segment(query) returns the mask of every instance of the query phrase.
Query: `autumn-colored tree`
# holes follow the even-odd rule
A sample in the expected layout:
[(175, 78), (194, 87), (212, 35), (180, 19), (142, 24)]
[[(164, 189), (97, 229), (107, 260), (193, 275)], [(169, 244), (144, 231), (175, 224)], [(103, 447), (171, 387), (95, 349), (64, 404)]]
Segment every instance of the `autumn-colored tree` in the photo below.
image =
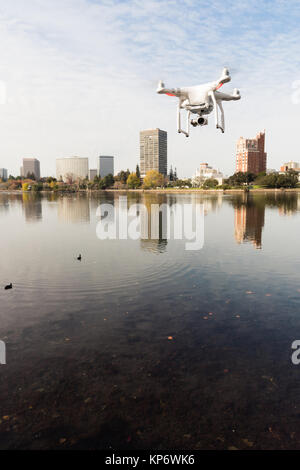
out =
[(138, 177), (136, 173), (132, 173), (128, 176), (127, 181), (128, 188), (133, 189), (134, 189), (138, 188), (141, 184), (140, 178)]
[(144, 186), (146, 189), (149, 188), (153, 188), (160, 187), (164, 185), (164, 176), (156, 170), (151, 170), (149, 171), (148, 171), (144, 179)]

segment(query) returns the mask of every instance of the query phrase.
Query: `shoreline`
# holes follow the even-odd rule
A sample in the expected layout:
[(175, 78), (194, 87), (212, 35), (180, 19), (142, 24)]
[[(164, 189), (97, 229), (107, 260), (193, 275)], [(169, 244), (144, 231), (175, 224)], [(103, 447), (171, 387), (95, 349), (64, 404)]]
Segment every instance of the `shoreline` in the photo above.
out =
[(0, 193), (7, 194), (58, 194), (63, 195), (82, 193), (108, 193), (106, 192), (115, 193), (158, 193), (162, 194), (169, 193), (175, 193), (190, 194), (194, 193), (207, 194), (226, 194), (245, 193), (249, 194), (256, 193), (267, 193), (300, 192), (300, 188), (262, 188), (250, 189), (248, 192), (243, 189), (200, 189), (196, 188), (192, 189), (179, 189), (168, 188), (164, 189), (109, 189), (79, 190), (74, 192), (62, 191), (34, 191), (12, 190), (0, 190)]

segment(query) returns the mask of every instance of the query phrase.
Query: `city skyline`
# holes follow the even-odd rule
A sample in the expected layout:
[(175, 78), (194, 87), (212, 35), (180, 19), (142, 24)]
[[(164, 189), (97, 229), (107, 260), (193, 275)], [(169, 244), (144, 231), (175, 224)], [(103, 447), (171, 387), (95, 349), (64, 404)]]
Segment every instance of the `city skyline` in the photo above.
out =
[[(180, 176), (191, 175), (201, 161), (208, 161), (228, 174), (234, 173), (234, 162), (231, 158), (235, 151), (235, 143), (240, 135), (254, 135), (258, 129), (266, 127), (268, 131), (267, 151), (272, 157), (272, 166), (279, 168), (284, 154), (286, 160), (300, 160), (296, 140), (300, 108), (298, 55), (300, 6), (298, 1), (290, 0), (288, 10), (285, 3), (278, 0), (271, 3), (265, 0), (258, 5), (252, 1), (244, 3), (213, 1), (210, 9), (205, 8), (205, 3), (184, 0), (173, 9), (170, 1), (152, 1), (142, 6), (134, 2), (76, 0), (72, 2), (46, 2), (42, 10), (35, 1), (25, 6), (20, 0), (2, 6), (0, 37), (5, 50), (3, 54), (0, 78), (0, 124), (3, 131), (0, 147), (0, 167), (6, 166), (3, 160), (10, 160), (10, 173), (17, 174), (20, 156), (38, 155), (43, 164), (44, 174), (55, 174), (53, 156), (80, 154), (92, 159), (99, 152), (119, 156), (117, 171), (127, 166), (134, 168), (139, 156), (138, 129), (158, 127), (167, 130), (169, 137), (169, 158)], [(171, 86), (193, 85), (215, 78), (224, 65), (229, 67), (235, 85), (241, 89), (242, 98), (235, 107), (225, 106), (227, 125), (225, 135), (217, 134), (211, 117), (206, 129), (193, 129), (189, 140), (176, 133), (176, 103), (174, 98), (156, 96), (155, 91), (158, 79), (162, 79)], [(282, 140), (282, 128), (286, 138)], [(67, 25), (62, 18), (68, 18)]]
[[(264, 150), (265, 140), (265, 130), (257, 134), (255, 139), (251, 139), (240, 137), (236, 143), (236, 152), (234, 156), (235, 170), (233, 174), (237, 172), (250, 172), (257, 173), (264, 170), (267, 174), (271, 172), (282, 173), (293, 170), (300, 172), (300, 164), (291, 159), (286, 163), (280, 164), (279, 168), (268, 168), (267, 161), (267, 154)], [(114, 170), (114, 156), (100, 156), (96, 157), (96, 164), (97, 168), (90, 168), (90, 159), (86, 157), (73, 156), (69, 157), (55, 158), (56, 166), (56, 171), (52, 174), (41, 174), (40, 165), (40, 161), (36, 158), (23, 158), (23, 166), (20, 167), (20, 174), (13, 175), (6, 167), (0, 168), (0, 178), (7, 179), (11, 175), (15, 177), (25, 177), (29, 173), (35, 173), (34, 168), (31, 168), (32, 165), (38, 165), (38, 175), (37, 179), (48, 177), (55, 177), (59, 179), (57, 166), (58, 162), (69, 162), (73, 159), (84, 160), (87, 166), (87, 177), (91, 174), (95, 176), (99, 176), (100, 166), (100, 159), (106, 159), (113, 162), (106, 164), (107, 170), (102, 175), (113, 174), (114, 177), (117, 174)], [(248, 153), (248, 146), (250, 151), (259, 153), (258, 160), (263, 159), (263, 169), (259, 168), (255, 172), (253, 165), (248, 167), (244, 162), (245, 149)], [(199, 169), (205, 165), (209, 171), (212, 167), (206, 162), (201, 162), (199, 168), (195, 168), (193, 174), (182, 178), (193, 179), (199, 176)], [(140, 131), (140, 156), (137, 164), (141, 168), (141, 133), (148, 132), (157, 130), (164, 133), (167, 142), (167, 133), (159, 129)], [(213, 172), (217, 174), (217, 178), (222, 179), (224, 175), (223, 171), (213, 169)], [(168, 168), (167, 156), (161, 164), (167, 166), (167, 176), (172, 166), (172, 162)], [(30, 167), (27, 172), (24, 169), (24, 162), (27, 162)], [(136, 167), (130, 169), (133, 173)], [(122, 169), (129, 168), (125, 165)], [(250, 148), (253, 144), (255, 148)]]

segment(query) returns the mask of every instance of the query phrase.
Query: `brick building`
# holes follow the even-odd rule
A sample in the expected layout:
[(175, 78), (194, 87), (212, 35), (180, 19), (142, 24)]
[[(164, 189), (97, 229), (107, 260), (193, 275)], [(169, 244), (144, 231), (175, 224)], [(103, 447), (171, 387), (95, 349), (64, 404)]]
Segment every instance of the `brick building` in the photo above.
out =
[(267, 154), (265, 151), (265, 131), (260, 133), (253, 139), (245, 139), (242, 137), (240, 137), (237, 143), (236, 166), (236, 172), (250, 172), (256, 174), (261, 172), (266, 171), (267, 159)]

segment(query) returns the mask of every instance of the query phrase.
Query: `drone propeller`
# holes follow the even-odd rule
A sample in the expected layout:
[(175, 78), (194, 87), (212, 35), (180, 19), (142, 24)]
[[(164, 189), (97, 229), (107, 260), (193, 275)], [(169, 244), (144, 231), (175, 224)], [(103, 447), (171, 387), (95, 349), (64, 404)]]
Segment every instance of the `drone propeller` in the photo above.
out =
[[(235, 76), (239, 74), (240, 72), (240, 68), (238, 67), (231, 67), (230, 65), (230, 74)], [(225, 67), (228, 71), (228, 67), (224, 66), (224, 69)]]

